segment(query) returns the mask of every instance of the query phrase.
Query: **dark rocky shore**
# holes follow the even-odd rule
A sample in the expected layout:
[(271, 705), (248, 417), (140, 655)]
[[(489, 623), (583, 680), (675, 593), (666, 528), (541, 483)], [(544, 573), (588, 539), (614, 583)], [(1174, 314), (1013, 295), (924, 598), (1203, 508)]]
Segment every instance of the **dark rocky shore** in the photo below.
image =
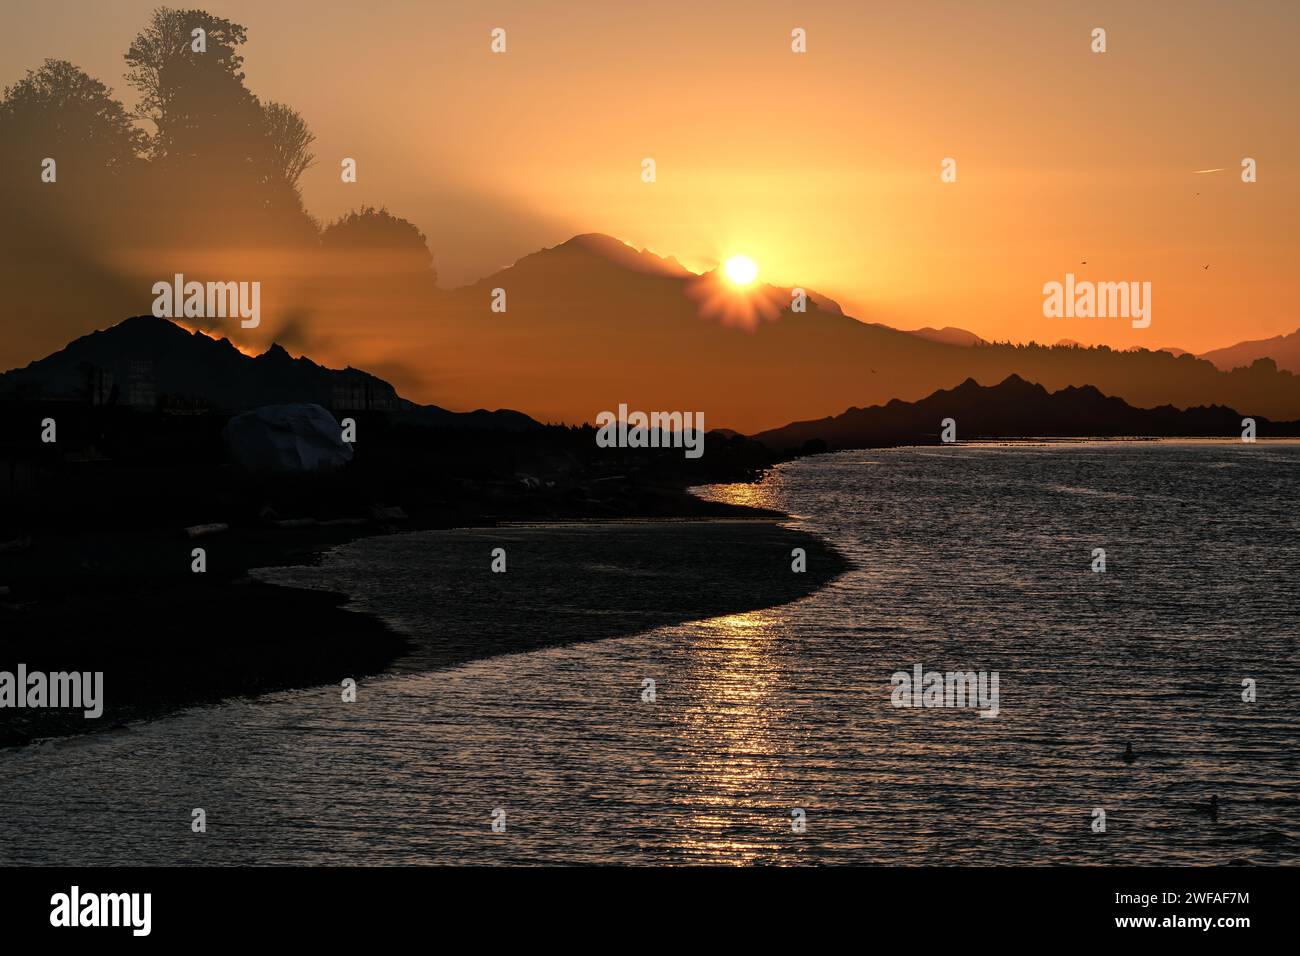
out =
[[(314, 564), (329, 548), (362, 537), (412, 530), (487, 527), (518, 521), (564, 522), (619, 519), (784, 518), (772, 513), (702, 501), (686, 492), (687, 485), (720, 480), (757, 480), (768, 463), (762, 451), (739, 437), (713, 436), (707, 463), (685, 461), (679, 451), (597, 452), (589, 430), (559, 428), (516, 435), (389, 429), (372, 420), (369, 447), (359, 443), (357, 460), (337, 474), (270, 478), (241, 474), (222, 461), (210, 421), (165, 422), (172, 435), (132, 436), (139, 419), (119, 421), (102, 409), (104, 418), (86, 430), (99, 444), (37, 461), (32, 482), (7, 499), (0, 539), (0, 670), (104, 672), (104, 715), (92, 721), (69, 709), (0, 708), (0, 746), (20, 745), (44, 737), (98, 731), (205, 703), (378, 673), (416, 652), (431, 665), (599, 636), (535, 618), (529, 626), (457, 646), (437, 661), (373, 617), (345, 609), (338, 593), (277, 586), (250, 578), (249, 569)], [(783, 603), (813, 591), (845, 567), (841, 558), (814, 537), (780, 527), (786, 561), (773, 563), (770, 547), (760, 556), (746, 542), (775, 539), (777, 525), (770, 519), (743, 540), (710, 548), (698, 529), (681, 535), (680, 547), (660, 535), (656, 549), (692, 587), (666, 595), (642, 614), (611, 622), (610, 636), (649, 626)], [(789, 547), (808, 549), (809, 573), (789, 574)], [(720, 589), (709, 582), (722, 572), (747, 586)], [(207, 570), (192, 572), (192, 549), (204, 548)], [(655, 598), (631, 590), (622, 597), (633, 606)], [(579, 603), (591, 588), (575, 578), (572, 598)], [(185, 531), (201, 524), (222, 527), (195, 538)]]
[[(633, 635), (684, 622), (767, 609), (807, 596), (846, 568), (844, 560), (822, 541), (787, 522), (765, 519), (696, 519), (525, 523), (370, 538), (325, 555), (318, 566), (262, 569), (255, 576), (281, 585), (344, 591), (353, 596), (349, 608), (376, 614), (411, 636), (410, 646), (388, 670), (420, 673), (485, 657)], [(792, 549), (805, 550), (807, 571), (792, 573)], [(496, 550), (508, 563), (504, 574), (491, 571), (491, 556)]]

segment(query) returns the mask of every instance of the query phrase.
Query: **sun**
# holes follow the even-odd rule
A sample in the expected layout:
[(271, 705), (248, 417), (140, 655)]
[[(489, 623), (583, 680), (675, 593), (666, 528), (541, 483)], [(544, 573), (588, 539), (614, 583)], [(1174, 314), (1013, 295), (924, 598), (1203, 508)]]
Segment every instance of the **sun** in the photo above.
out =
[(751, 285), (758, 276), (758, 265), (751, 259), (742, 255), (737, 255), (729, 258), (724, 265), (724, 272), (729, 281), (736, 286), (743, 287)]

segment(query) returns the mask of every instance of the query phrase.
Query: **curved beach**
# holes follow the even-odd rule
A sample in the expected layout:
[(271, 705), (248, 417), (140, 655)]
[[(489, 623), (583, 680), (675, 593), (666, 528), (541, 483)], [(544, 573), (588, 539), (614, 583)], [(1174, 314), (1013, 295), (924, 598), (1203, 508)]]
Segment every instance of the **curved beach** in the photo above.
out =
[[(475, 659), (631, 635), (663, 626), (772, 607), (807, 596), (848, 568), (846, 560), (820, 538), (782, 522), (764, 519), (669, 520), (513, 524), (499, 527), (424, 531), (362, 539), (329, 551), (316, 566), (278, 567), (253, 571), (255, 578), (271, 584), (349, 594), (347, 608), (376, 616), (408, 639), (410, 647), (389, 666), (406, 673), (460, 664)], [(803, 549), (806, 570), (793, 571), (794, 549)]]

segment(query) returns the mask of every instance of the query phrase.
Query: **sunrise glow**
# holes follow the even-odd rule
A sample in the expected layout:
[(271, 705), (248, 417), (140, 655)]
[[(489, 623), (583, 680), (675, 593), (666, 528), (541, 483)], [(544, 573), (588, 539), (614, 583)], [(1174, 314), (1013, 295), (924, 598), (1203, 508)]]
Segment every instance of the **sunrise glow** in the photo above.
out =
[(751, 259), (742, 255), (736, 255), (728, 259), (724, 266), (724, 272), (730, 282), (737, 286), (744, 287), (752, 284), (758, 276), (758, 265)]

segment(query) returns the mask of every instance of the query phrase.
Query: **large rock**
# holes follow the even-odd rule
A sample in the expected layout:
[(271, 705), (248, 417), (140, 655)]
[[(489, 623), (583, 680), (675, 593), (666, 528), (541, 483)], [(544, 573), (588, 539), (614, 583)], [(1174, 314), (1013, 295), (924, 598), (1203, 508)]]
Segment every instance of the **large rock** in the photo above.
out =
[(290, 473), (309, 472), (342, 466), (352, 459), (352, 446), (342, 440), (342, 429), (329, 411), (319, 405), (304, 403), (260, 407), (232, 418), (223, 429), (223, 438), (233, 460), (249, 471)]

